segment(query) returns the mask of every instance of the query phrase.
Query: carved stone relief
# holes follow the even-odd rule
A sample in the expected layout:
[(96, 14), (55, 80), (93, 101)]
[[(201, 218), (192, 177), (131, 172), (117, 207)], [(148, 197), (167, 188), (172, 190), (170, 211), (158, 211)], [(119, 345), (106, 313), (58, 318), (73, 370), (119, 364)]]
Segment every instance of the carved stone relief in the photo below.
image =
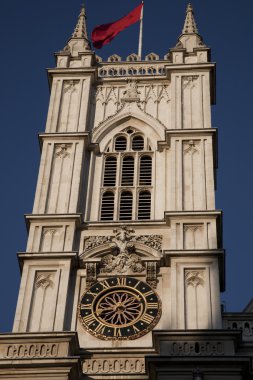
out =
[(196, 83), (199, 77), (197, 76), (184, 76), (183, 79), (183, 87), (184, 89), (187, 88), (191, 89), (195, 87), (196, 85)]
[(56, 150), (55, 155), (57, 158), (61, 158), (63, 159), (70, 156), (70, 152), (69, 151), (71, 147), (71, 145), (67, 144), (57, 144), (56, 146)]
[(146, 266), (140, 256), (135, 253), (136, 244), (142, 244), (151, 248), (161, 253), (162, 243), (162, 235), (144, 235), (134, 236), (135, 230), (123, 225), (120, 228), (113, 230), (115, 236), (93, 236), (86, 239), (84, 243), (84, 252), (83, 256), (85, 259), (85, 254), (86, 252), (104, 245), (108, 247), (108, 245), (111, 252), (103, 257), (97, 268), (95, 264), (87, 263), (87, 288), (96, 281), (96, 272), (98, 268), (99, 273), (106, 273), (123, 274), (147, 272), (147, 283), (154, 288), (157, 286), (157, 266), (156, 262), (148, 262)]
[(184, 151), (183, 149), (185, 155), (186, 154), (190, 154), (192, 155), (196, 153), (199, 153), (199, 148), (200, 142), (195, 140), (189, 140), (191, 141), (184, 142)]
[(43, 287), (41, 288), (45, 289), (49, 287), (53, 287), (54, 283), (53, 281), (54, 275), (52, 272), (46, 273), (48, 272), (42, 272), (44, 273), (38, 272), (35, 279), (35, 286), (38, 288)]
[(137, 81), (133, 80), (127, 83), (125, 91), (123, 92), (123, 96), (122, 100), (127, 101), (135, 101), (140, 99), (140, 93), (138, 90)]
[(124, 253), (121, 253), (116, 256), (110, 254), (104, 257), (101, 262), (101, 267), (100, 272), (103, 273), (110, 273), (121, 274), (130, 272), (139, 273), (143, 272), (146, 269), (139, 256), (135, 254), (129, 254), (122, 252)]
[(204, 286), (205, 282), (205, 270), (186, 270), (185, 273), (185, 280), (186, 286), (191, 286), (195, 288), (200, 285), (200, 286)]

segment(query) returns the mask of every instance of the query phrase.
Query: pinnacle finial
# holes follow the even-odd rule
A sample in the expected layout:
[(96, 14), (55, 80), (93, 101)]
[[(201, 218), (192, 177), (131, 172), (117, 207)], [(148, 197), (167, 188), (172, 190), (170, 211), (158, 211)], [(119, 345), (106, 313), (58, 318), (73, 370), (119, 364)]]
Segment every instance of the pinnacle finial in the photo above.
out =
[(80, 13), (78, 19), (77, 24), (74, 31), (72, 35), (72, 38), (83, 38), (88, 39), (87, 32), (86, 17), (86, 13), (85, 6), (86, 5), (82, 4)]
[(198, 31), (196, 21), (195, 21), (193, 8), (191, 3), (189, 3), (187, 7), (185, 21), (182, 33), (185, 34), (198, 34)]

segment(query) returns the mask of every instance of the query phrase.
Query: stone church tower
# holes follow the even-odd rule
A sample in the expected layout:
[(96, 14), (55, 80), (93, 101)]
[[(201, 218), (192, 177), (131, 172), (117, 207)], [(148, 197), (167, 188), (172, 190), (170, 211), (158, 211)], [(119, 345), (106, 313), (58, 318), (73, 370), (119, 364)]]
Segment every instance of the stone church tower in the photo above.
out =
[(26, 252), (19, 254), (22, 276), (13, 330), (11, 334), (0, 334), (0, 379), (78, 380), (82, 379), (183, 380), (233, 380), (252, 379), (253, 323), (252, 304), (245, 309), (245, 313), (221, 313), (220, 292), (224, 291), (224, 251), (222, 245), (222, 223), (221, 212), (215, 208), (215, 185), (217, 162), (217, 130), (211, 127), (211, 105), (215, 103), (215, 64), (210, 61), (210, 50), (204, 43), (198, 32), (192, 7), (189, 3), (183, 30), (176, 45), (162, 58), (152, 52), (142, 60), (134, 53), (123, 60), (116, 54), (104, 61), (93, 53), (87, 34), (85, 8), (81, 10), (75, 31), (64, 49), (56, 54), (56, 67), (48, 71), (51, 93), (46, 129), (40, 136), (42, 154), (33, 212), (26, 216), (29, 234)]

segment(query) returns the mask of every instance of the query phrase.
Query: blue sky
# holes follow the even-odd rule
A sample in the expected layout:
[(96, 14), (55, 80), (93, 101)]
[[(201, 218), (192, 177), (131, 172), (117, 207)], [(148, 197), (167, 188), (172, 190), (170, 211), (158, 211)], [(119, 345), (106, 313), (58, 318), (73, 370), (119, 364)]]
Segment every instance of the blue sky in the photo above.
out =
[[(1, 74), (0, 98), (1, 103), (1, 135), (0, 164), (2, 179), (0, 199), (2, 219), (0, 232), (1, 238), (0, 295), (0, 331), (11, 331), (15, 310), (20, 279), (20, 273), (16, 256), (16, 251), (25, 251), (27, 235), (23, 214), (30, 213), (32, 209), (40, 156), (37, 134), (45, 129), (45, 125), (49, 96), (48, 84), (45, 69), (54, 66), (54, 52), (63, 49), (75, 26), (80, 7), (80, 1), (55, 0), (33, 1), (1, 0), (1, 58), (0, 62)], [(224, 211), (224, 246), (227, 252), (226, 260), (227, 270), (227, 292), (221, 295), (228, 311), (240, 311), (253, 297), (253, 278), (252, 274), (253, 260), (252, 240), (253, 220), (253, 178), (251, 166), (253, 162), (252, 86), (253, 79), (252, 72), (253, 51), (251, 47), (253, 2), (249, 0), (236, 1), (204, 0), (192, 0), (199, 30), (206, 44), (212, 48), (212, 60), (217, 62), (217, 105), (213, 107), (213, 126), (219, 128), (219, 155), (218, 186), (216, 196), (216, 207)], [(146, 0), (144, 14), (144, 55), (152, 51), (163, 57), (170, 48), (174, 47), (182, 29), (187, 1), (183, 0)], [(95, 25), (116, 20), (127, 13), (139, 4), (139, 0), (86, 0), (89, 34)], [(122, 33), (111, 43), (97, 53), (105, 59), (115, 52), (124, 58), (138, 49), (138, 26), (135, 25)]]

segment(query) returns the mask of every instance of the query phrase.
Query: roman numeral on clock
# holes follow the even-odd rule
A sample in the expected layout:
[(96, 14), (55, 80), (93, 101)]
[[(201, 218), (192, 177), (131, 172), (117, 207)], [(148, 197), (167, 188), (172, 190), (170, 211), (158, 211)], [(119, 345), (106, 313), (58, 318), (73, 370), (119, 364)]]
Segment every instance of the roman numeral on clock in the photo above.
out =
[(106, 280), (100, 283), (103, 287), (105, 289), (107, 289), (111, 287), (111, 286)]
[(114, 331), (114, 337), (121, 337), (122, 336), (120, 328), (115, 328)]
[(92, 314), (84, 317), (83, 316), (83, 321), (88, 325), (89, 325), (95, 321), (95, 319), (93, 315)]
[(148, 302), (147, 304), (147, 308), (158, 308), (158, 303), (157, 302), (151, 303), (153, 302)]
[(79, 308), (83, 309), (87, 309), (91, 308), (92, 304), (81, 304), (81, 307)]
[(117, 285), (126, 286), (126, 278), (117, 278)]
[(104, 334), (105, 328), (106, 327), (101, 324), (99, 324), (95, 329), (94, 331), (99, 334)]
[(154, 294), (155, 293), (151, 290), (145, 293), (142, 294), (146, 297), (147, 297)]
[(142, 321), (148, 324), (149, 324), (154, 321), (152, 320), (155, 319), (151, 316), (147, 314), (146, 314), (143, 316), (142, 317), (140, 321)]

